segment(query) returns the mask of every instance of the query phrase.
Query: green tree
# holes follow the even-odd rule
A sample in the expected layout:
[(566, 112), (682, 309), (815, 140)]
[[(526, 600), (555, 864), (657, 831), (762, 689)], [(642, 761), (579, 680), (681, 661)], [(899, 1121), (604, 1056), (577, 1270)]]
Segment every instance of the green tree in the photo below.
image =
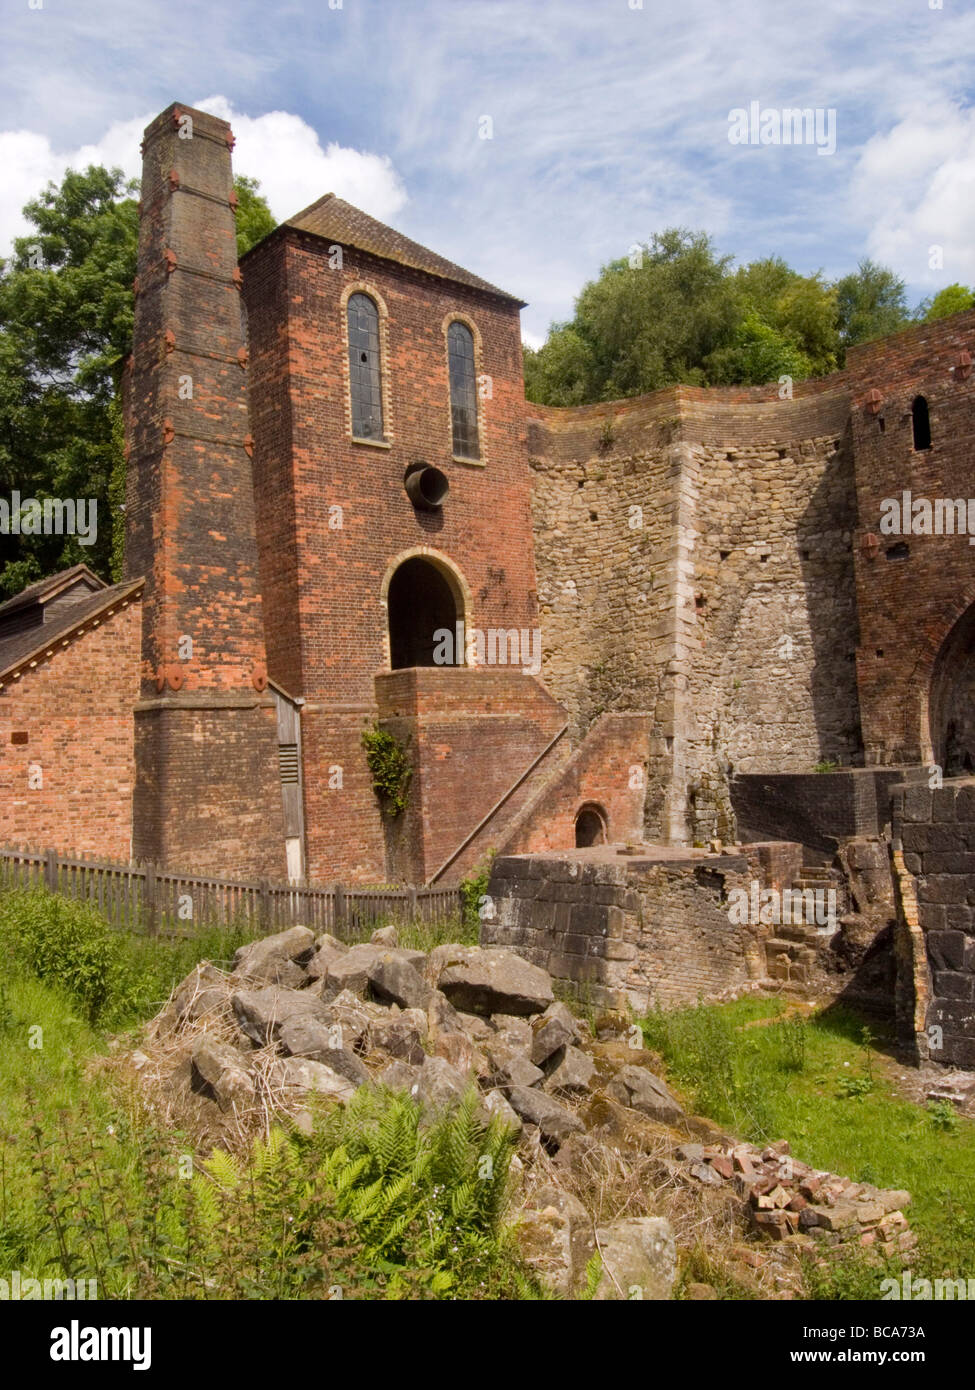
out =
[[(74, 536), (0, 536), (0, 596), (15, 593), (29, 582), (82, 560), (106, 578), (120, 577), (122, 558), (121, 504), (124, 497), (124, 465), (118, 393), (123, 365), (131, 346), (138, 229), (137, 185), (119, 171), (92, 166), (83, 171), (68, 170), (59, 185), (51, 184), (23, 209), (31, 230), (15, 241), (12, 255), (0, 265), (0, 497), (94, 499), (97, 505), (97, 540), (86, 547)], [(238, 249), (240, 253), (273, 229), (273, 220), (254, 180), (238, 176)]]
[(843, 348), (895, 333), (909, 324), (911, 315), (907, 305), (904, 282), (889, 268), (866, 259), (859, 263), (857, 270), (841, 278), (836, 284), (840, 339)]
[(918, 309), (918, 317), (926, 321), (933, 321), (975, 307), (975, 292), (957, 282), (945, 287), (932, 297), (922, 302)]

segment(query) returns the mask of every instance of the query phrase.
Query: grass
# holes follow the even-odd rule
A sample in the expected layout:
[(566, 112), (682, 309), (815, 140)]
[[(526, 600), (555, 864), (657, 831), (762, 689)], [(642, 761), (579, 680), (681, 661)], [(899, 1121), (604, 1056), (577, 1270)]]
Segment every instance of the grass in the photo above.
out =
[[(542, 1292), (521, 1266), (503, 1222), (514, 1133), (481, 1117), (473, 1094), (429, 1130), (419, 1130), (417, 1104), (408, 1096), (365, 1088), (339, 1113), (322, 1108), (312, 1136), (275, 1127), (244, 1156), (198, 1149), (190, 1135), (162, 1127), (117, 1055), (135, 1040), (109, 1030), (130, 1029), (157, 1010), (175, 984), (204, 956), (224, 965), (247, 936), (243, 931), (202, 931), (187, 939), (131, 938), (117, 933), (90, 908), (37, 891), (0, 897), (0, 1273), (19, 1271), (22, 1279), (96, 1279), (100, 1298), (537, 1298)], [(401, 928), (401, 938), (427, 946), (458, 938), (460, 923)]]
[(855, 1012), (837, 1005), (807, 1018), (789, 1011), (783, 1002), (748, 997), (726, 1005), (653, 1013), (641, 1022), (647, 1043), (665, 1058), (670, 1078), (697, 1110), (754, 1142), (787, 1138), (796, 1157), (819, 1168), (883, 1187), (908, 1189), (914, 1197), (907, 1215), (919, 1238), (921, 1255), (916, 1271), (929, 1277), (970, 1274), (975, 1228), (975, 1123), (939, 1106), (924, 1107), (900, 1096), (891, 1079), (897, 1068), (883, 1048), (890, 1040), (875, 1022), (869, 1024)]

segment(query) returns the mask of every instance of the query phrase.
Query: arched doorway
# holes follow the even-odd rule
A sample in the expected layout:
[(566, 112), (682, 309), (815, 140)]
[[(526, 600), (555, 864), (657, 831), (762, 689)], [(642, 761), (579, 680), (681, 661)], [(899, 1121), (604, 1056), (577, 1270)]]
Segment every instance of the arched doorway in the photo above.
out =
[(946, 776), (975, 775), (975, 604), (962, 615), (949, 634), (937, 656), (933, 671), (929, 704), (930, 734), (934, 757)]
[(463, 613), (455, 587), (442, 569), (421, 555), (406, 560), (396, 569), (389, 583), (387, 598), (391, 669), (435, 666), (434, 651), (438, 643), (435, 632), (445, 629), (453, 634)]
[(587, 803), (580, 808), (576, 815), (575, 824), (575, 848), (584, 848), (607, 843), (607, 824), (604, 810), (593, 803)]

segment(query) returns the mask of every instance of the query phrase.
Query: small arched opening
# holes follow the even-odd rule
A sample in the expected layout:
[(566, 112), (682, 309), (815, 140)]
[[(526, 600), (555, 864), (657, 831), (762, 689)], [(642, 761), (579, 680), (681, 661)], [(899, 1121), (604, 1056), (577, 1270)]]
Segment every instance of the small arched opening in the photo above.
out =
[(930, 739), (935, 761), (942, 767), (945, 776), (975, 775), (975, 603), (956, 622), (941, 648), (934, 664), (929, 699)]
[(603, 808), (593, 803), (587, 803), (578, 810), (575, 820), (575, 848), (585, 848), (607, 843), (607, 818)]
[(932, 447), (929, 407), (925, 397), (920, 395), (915, 397), (912, 406), (913, 447), (915, 451), (926, 450)]
[(454, 658), (453, 662), (442, 663), (434, 658), (436, 651), (440, 656), (446, 651), (442, 633), (449, 632), (452, 642), (464, 610), (456, 582), (439, 566), (422, 556), (415, 556), (404, 561), (396, 570), (390, 580), (387, 597), (391, 668), (429, 667), (441, 664), (463, 664), (463, 653), (448, 651)]

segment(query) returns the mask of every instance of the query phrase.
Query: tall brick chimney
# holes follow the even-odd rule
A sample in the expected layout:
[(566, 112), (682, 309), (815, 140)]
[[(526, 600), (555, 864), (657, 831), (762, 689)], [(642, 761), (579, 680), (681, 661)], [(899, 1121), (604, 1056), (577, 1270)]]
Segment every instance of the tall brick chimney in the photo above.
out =
[(200, 111), (173, 104), (145, 130), (133, 356), (127, 390), (126, 575), (144, 577), (141, 698), (137, 708), (133, 854), (173, 868), (284, 878), (285, 854), (274, 701), (267, 684), (246, 389), (247, 367), (237, 258), (229, 124)]

